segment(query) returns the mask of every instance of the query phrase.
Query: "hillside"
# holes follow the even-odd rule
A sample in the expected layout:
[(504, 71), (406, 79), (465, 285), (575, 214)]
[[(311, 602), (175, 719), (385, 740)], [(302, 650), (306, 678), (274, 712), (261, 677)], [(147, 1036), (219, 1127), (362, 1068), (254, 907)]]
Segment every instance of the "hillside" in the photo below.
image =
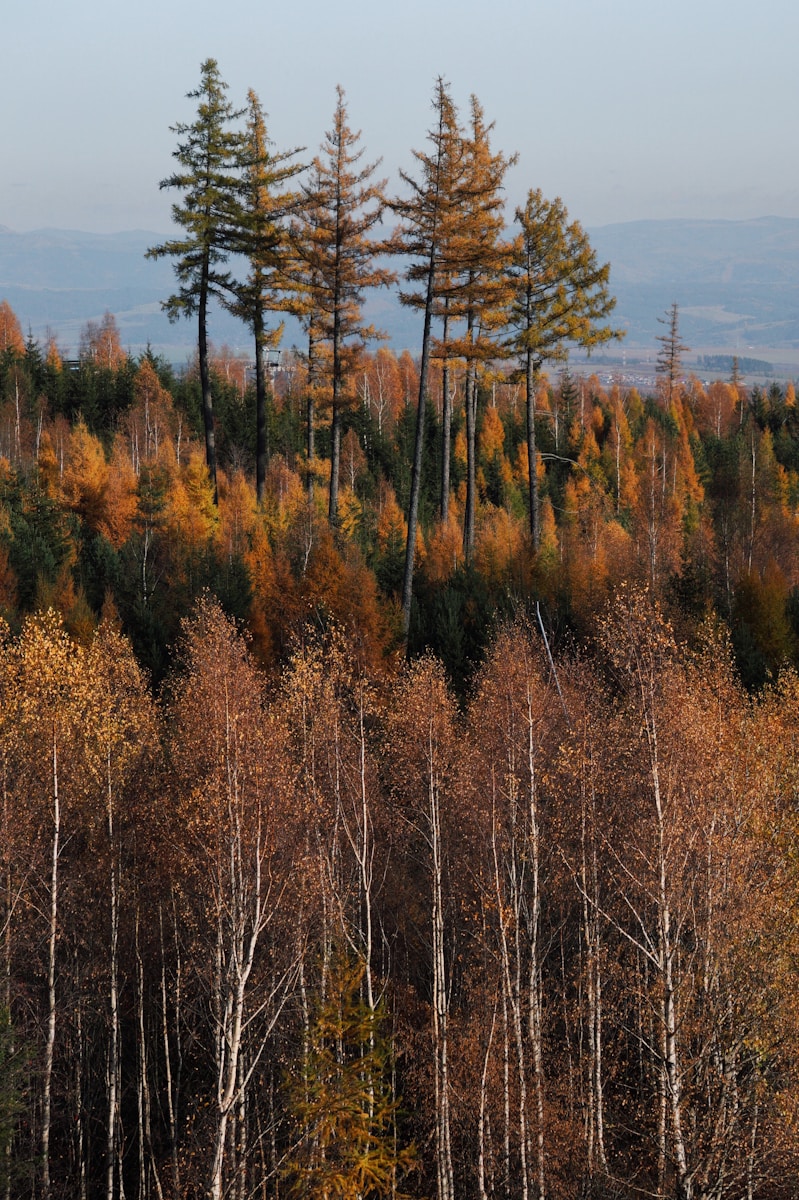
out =
[[(655, 338), (662, 330), (656, 321), (675, 299), (680, 305), (682, 335), (694, 350), (744, 355), (756, 351), (759, 356), (789, 363), (799, 360), (799, 220), (768, 218), (748, 221), (642, 221), (597, 227), (588, 231), (600, 259), (611, 262), (611, 286), (617, 297), (617, 319), (627, 331), (626, 352), (653, 351)], [(173, 276), (170, 262), (144, 260), (145, 251), (164, 235), (143, 230), (104, 235), (50, 229), (19, 233), (0, 226), (0, 297), (8, 300), (25, 329), (42, 338), (50, 327), (67, 350), (76, 348), (82, 324), (110, 310), (116, 317), (125, 347), (137, 353), (149, 343), (173, 362), (183, 362), (193, 351), (194, 330), (189, 322), (170, 327), (158, 303), (173, 289)], [(416, 317), (401, 308), (393, 291), (379, 296), (366, 307), (371, 320), (387, 331), (394, 347), (417, 350), (419, 339)], [(211, 334), (216, 343), (247, 349), (250, 341), (241, 324), (219, 309), (212, 316)], [(300, 344), (302, 334), (295, 322), (288, 321), (283, 345)]]

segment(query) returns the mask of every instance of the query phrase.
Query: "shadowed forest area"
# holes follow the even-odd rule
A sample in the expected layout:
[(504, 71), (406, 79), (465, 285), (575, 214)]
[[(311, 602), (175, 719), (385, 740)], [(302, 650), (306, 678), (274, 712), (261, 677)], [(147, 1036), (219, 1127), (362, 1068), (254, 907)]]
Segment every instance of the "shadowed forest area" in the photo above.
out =
[[(537, 377), (534, 444), (540, 515), (537, 548), (529, 524), (530, 477), (523, 383), (500, 365), (477, 376), (474, 540), (463, 539), (467, 501), (466, 368), (430, 364), (411, 622), (404, 642), (401, 599), (420, 363), (382, 347), (352, 363), (341, 402), (340, 483), (335, 520), (329, 518), (331, 402), (317, 392), (315, 456), (308, 457), (308, 360), (284, 352), (268, 388), (266, 486), (256, 501), (256, 392), (244, 359), (211, 350), (219, 502), (205, 461), (199, 371), (123, 354), (111, 315), (86, 329), (77, 361), (24, 337), (6, 304), (0, 307), (0, 821), (0, 1173), (7, 1197), (478, 1197), (483, 1200), (583, 1197), (794, 1197), (799, 1186), (799, 1053), (796, 902), (799, 423), (793, 389), (668, 379), (652, 397), (601, 386), (596, 377)], [(450, 491), (441, 517), (444, 388), (451, 402)]]

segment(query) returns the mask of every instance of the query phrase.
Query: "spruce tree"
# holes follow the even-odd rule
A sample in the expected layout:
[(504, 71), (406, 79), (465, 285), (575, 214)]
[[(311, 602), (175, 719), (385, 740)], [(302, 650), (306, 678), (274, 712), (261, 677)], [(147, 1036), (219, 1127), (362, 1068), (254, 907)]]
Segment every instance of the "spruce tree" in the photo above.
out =
[(172, 206), (172, 218), (185, 234), (147, 250), (147, 257), (155, 259), (166, 256), (174, 258), (174, 268), (179, 287), (162, 305), (171, 321), (196, 316), (198, 320), (198, 351), (207, 465), (217, 497), (214, 418), (209, 366), (207, 332), (208, 303), (211, 296), (224, 298), (230, 293), (232, 278), (227, 266), (233, 231), (237, 224), (243, 186), (241, 176), (244, 151), (243, 135), (233, 125), (244, 113), (233, 108), (226, 96), (227, 86), (221, 78), (216, 60), (209, 58), (202, 64), (200, 85), (186, 96), (198, 101), (196, 118), (191, 124), (179, 123), (170, 128), (180, 139), (173, 155), (180, 169), (160, 182), (161, 189), (176, 189), (183, 193), (183, 201)]

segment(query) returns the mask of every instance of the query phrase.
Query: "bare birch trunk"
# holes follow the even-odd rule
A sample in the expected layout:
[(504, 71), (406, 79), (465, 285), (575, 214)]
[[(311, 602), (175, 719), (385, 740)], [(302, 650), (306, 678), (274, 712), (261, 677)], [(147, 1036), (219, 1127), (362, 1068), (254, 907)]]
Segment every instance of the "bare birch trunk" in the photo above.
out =
[(109, 886), (110, 892), (110, 944), (109, 967), (110, 980), (109, 995), (110, 1019), (111, 1024), (107, 1068), (107, 1091), (106, 1194), (107, 1200), (113, 1200), (116, 1158), (119, 1073), (119, 1022), (118, 967), (119, 906), (118, 889), (118, 869), (111, 768), (110, 741), (107, 749), (106, 770), (107, 830), (110, 860)]
[(52, 732), (52, 845), (50, 891), (50, 910), (48, 944), (48, 1015), (43, 1074), (43, 1107), (41, 1144), (42, 1158), (42, 1190), (43, 1200), (51, 1200), (50, 1147), (52, 1097), (52, 1082), (56, 1025), (56, 955), (58, 924), (58, 894), (61, 818), (58, 769), (58, 747), (55, 723)]

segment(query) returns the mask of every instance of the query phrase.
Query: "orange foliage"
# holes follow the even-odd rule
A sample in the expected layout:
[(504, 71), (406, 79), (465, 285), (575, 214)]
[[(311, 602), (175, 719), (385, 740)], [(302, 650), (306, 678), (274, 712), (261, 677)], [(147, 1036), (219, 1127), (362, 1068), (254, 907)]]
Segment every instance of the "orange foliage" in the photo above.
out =
[(79, 352), (81, 359), (91, 361), (98, 367), (110, 370), (116, 370), (126, 362), (127, 356), (121, 346), (119, 332), (114, 315), (107, 310), (100, 322), (89, 321), (81, 331)]
[(359, 394), (365, 407), (377, 424), (379, 432), (386, 433), (392, 429), (403, 406), (406, 402), (406, 380), (403, 376), (402, 360), (398, 360), (392, 351), (386, 347), (380, 347), (373, 355), (363, 354), (362, 371), (358, 385)]
[(376, 534), (378, 549), (383, 554), (404, 546), (407, 538), (407, 521), (397, 502), (393, 487), (383, 479), (381, 484), (377, 527)]
[(98, 439), (90, 433), (83, 422), (79, 421), (71, 435), (61, 483), (64, 501), (71, 510), (79, 514), (92, 530), (98, 530), (106, 519), (109, 472), (102, 446)]
[(463, 537), (461, 523), (460, 507), (454, 500), (450, 505), (447, 523), (437, 523), (430, 536), (425, 562), (425, 573), (433, 582), (444, 583), (463, 562)]
[(134, 402), (124, 417), (123, 426), (128, 440), (130, 459), (137, 476), (142, 462), (152, 463), (165, 454), (175, 456), (174, 442), (176, 423), (171, 394), (161, 385), (154, 367), (145, 359), (138, 368), (134, 382)]
[(63, 366), (61, 355), (58, 349), (54, 338), (51, 336), (48, 340), (45, 360), (47, 367), (52, 370), (60, 372)]
[(490, 462), (495, 456), (502, 455), (504, 449), (505, 431), (497, 408), (489, 406), (484, 413), (483, 424), (479, 439), (479, 454)]
[(485, 579), (495, 586), (509, 579), (524, 557), (525, 537), (522, 524), (505, 509), (490, 506), (482, 511), (478, 524), (474, 556), (475, 565)]
[(122, 438), (118, 435), (114, 443), (108, 474), (108, 480), (105, 495), (105, 514), (100, 523), (100, 530), (118, 550), (131, 534), (137, 510), (137, 477), (131, 464), (127, 449)]
[(0, 304), (0, 353), (9, 352), (19, 355), (23, 355), (25, 351), (25, 344), (20, 324), (8, 301), (4, 300)]
[(242, 397), (245, 393), (247, 381), (246, 375), (249, 358), (245, 354), (232, 350), (224, 343), (219, 350), (213, 352), (210, 361), (211, 368), (227, 383), (233, 386)]

